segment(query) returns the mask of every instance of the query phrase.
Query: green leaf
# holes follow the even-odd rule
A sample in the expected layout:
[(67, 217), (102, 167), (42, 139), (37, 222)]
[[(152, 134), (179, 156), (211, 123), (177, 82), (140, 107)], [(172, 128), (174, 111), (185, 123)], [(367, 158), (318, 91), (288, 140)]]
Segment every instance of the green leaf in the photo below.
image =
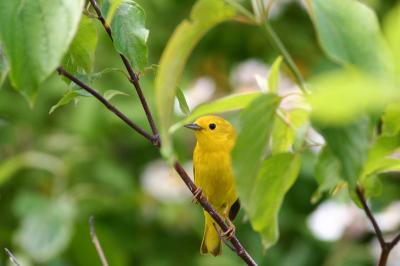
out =
[(64, 58), (63, 63), (64, 68), (69, 72), (74, 74), (79, 72), (80, 73), (85, 72), (88, 74), (92, 72), (93, 64), (94, 60), (94, 56), (97, 44), (97, 29), (94, 20), (89, 18), (86, 16), (82, 16), (77, 33), (74, 38), (68, 52)]
[(270, 157), (262, 163), (262, 166), (252, 189), (250, 201), (244, 205), (248, 213), (253, 229), (261, 234), (263, 246), (266, 249), (275, 244), (279, 236), (278, 223), (278, 215), (285, 195), (297, 179), (300, 170), (301, 162), (301, 156), (297, 154), (285, 153), (281, 153)]
[[(71, 82), (69, 87), (74, 91), (80, 95), (78, 96), (91, 97), (92, 95), (90, 93), (83, 89), (75, 83)], [(75, 76), (80, 80), (84, 82), (85, 84), (89, 84), (93, 81), (93, 77), (89, 75), (78, 73)]]
[(293, 145), (296, 138), (296, 131), (308, 121), (309, 115), (307, 111), (299, 109), (295, 109), (287, 112), (284, 116), (286, 117), (279, 117), (279, 119), (275, 119), (273, 128), (272, 133), (271, 144), (271, 148), (272, 154), (282, 153), (286, 152), (291, 151)]
[[(74, 203), (70, 198), (65, 196), (65, 195), (55, 199), (47, 200), (38, 195), (34, 202), (38, 205), (35, 212), (29, 211), (24, 213), (21, 224), (15, 235), (16, 242), (22, 249), (25, 252), (38, 263), (41, 264), (48, 261), (58, 255), (67, 247), (73, 231), (74, 211), (75, 208)], [(19, 206), (19, 208), (28, 209), (27, 207), (32, 205), (29, 201), (25, 201), (29, 206)]]
[(263, 95), (255, 99), (240, 115), (240, 131), (237, 138), (236, 144), (232, 152), (232, 159), (239, 197), (242, 202), (242, 204), (246, 209), (247, 205), (250, 201), (252, 190), (260, 167), (265, 156), (265, 152), (268, 145), (276, 110), (280, 100), (277, 96), (270, 94), (266, 95)]
[(374, 79), (353, 69), (348, 68), (340, 70), (326, 73), (319, 76), (310, 81), (311, 85), (314, 89), (312, 94), (308, 98), (312, 108), (312, 116), (313, 120), (318, 121), (322, 123), (336, 125), (342, 125), (351, 121), (365, 112), (376, 113), (381, 111), (389, 102), (397, 101), (400, 97), (400, 91), (391, 84), (382, 80)]
[(382, 118), (383, 125), (382, 130), (382, 134), (385, 135), (392, 135), (396, 134), (400, 132), (400, 102), (396, 102), (398, 103), (393, 103), (387, 106), (385, 110), (384, 114)]
[[(366, 198), (375, 197), (381, 196), (380, 195), (382, 191), (382, 183), (378, 175), (372, 175), (361, 179), (359, 181), (360, 186), (364, 189), (364, 194)], [(399, 160), (397, 164), (400, 165)]]
[(47, 171), (54, 175), (59, 175), (64, 174), (65, 168), (64, 163), (57, 158), (49, 154), (39, 152), (29, 151), (6, 159), (0, 162), (0, 186), (6, 182), (16, 173), (20, 170), (24, 168), (32, 168)]
[(77, 97), (79, 96), (79, 93), (76, 91), (72, 90), (67, 92), (66, 92), (62, 98), (56, 104), (52, 106), (49, 112), (49, 114), (51, 114), (57, 109), (60, 107), (68, 104)]
[(7, 58), (6, 58), (3, 50), (0, 44), (0, 89), (1, 89), (6, 77), (7, 77), (9, 70), (9, 66)]
[(387, 46), (382, 36), (379, 26), (378, 20), (374, 11), (359, 1), (355, 0), (311, 0), (309, 7), (309, 11), (313, 20), (320, 44), (325, 53), (335, 62), (346, 65), (351, 64), (371, 74), (385, 74), (390, 70), (392, 66), (389, 59)]
[(29, 101), (32, 106), (36, 95), (39, 84), (45, 80), (59, 65), (71, 42), (77, 30), (79, 23), (83, 7), (84, 0), (46, 0), (36, 1), (14, 0), (12, 1), (0, 1), (0, 37), (4, 46), (4, 49), (10, 64), (10, 79), (12, 83)]
[(370, 121), (368, 117), (363, 117), (345, 126), (339, 127), (324, 127), (319, 129), (319, 131), (326, 140), (326, 144), (339, 163), (340, 167), (340, 175), (344, 180), (348, 182), (351, 187), (355, 187), (356, 182), (360, 175), (367, 158), (369, 141), (371, 135), (370, 128)]
[(13, 203), (13, 210), (16, 216), (21, 219), (25, 216), (35, 214), (33, 213), (39, 212), (42, 207), (48, 204), (48, 199), (45, 197), (39, 194), (32, 192), (23, 190), (17, 194), (14, 202)]
[(255, 99), (263, 94), (260, 92), (252, 92), (248, 93), (243, 93), (230, 95), (216, 100), (212, 102), (203, 104), (195, 108), (190, 115), (185, 118), (172, 126), (171, 126), (170, 130), (171, 134), (184, 125), (195, 120), (197, 118), (207, 114), (213, 114), (226, 112), (238, 110), (245, 108)]
[(396, 135), (392, 136), (380, 136), (370, 148), (368, 152), (368, 158), (365, 165), (362, 176), (363, 177), (384, 172), (389, 169), (389, 170), (393, 170), (393, 165), (399, 164), (400, 160), (396, 163), (394, 158), (390, 158), (388, 157), (400, 149), (400, 132)]
[(317, 163), (315, 167), (315, 177), (318, 184), (318, 188), (315, 194), (313, 195), (312, 202), (315, 203), (318, 201), (322, 193), (326, 191), (331, 191), (341, 182), (343, 182), (340, 175), (340, 163), (336, 157), (332, 153), (332, 152), (328, 146), (325, 146), (319, 155)]
[(121, 95), (130, 96), (124, 92), (117, 90), (107, 90), (104, 94), (104, 98), (109, 101), (110, 100), (115, 96), (117, 95)]
[(397, 71), (400, 72), (400, 30), (399, 32), (400, 24), (400, 4), (397, 4), (397, 6), (391, 10), (388, 14), (384, 19), (383, 28), (386, 38), (394, 56), (394, 62), (397, 63)]
[(114, 72), (116, 72), (120, 73), (124, 75), (128, 78), (127, 74), (126, 73), (123, 69), (119, 68), (106, 68), (101, 71), (96, 73), (94, 73), (91, 75), (90, 76), (90, 80), (93, 81), (103, 78), (104, 75), (107, 74)]
[(190, 114), (190, 109), (187, 103), (185, 96), (183, 92), (180, 88), (177, 88), (176, 96), (178, 100), (180, 108), (183, 114), (188, 115)]
[(168, 131), (172, 123), (173, 109), (177, 87), (187, 60), (194, 47), (207, 32), (216, 25), (233, 17), (235, 13), (234, 9), (220, 0), (198, 0), (191, 11), (190, 19), (185, 20), (176, 28), (163, 53), (158, 70), (155, 82), (155, 96), (158, 115), (160, 126), (160, 132), (162, 144), (162, 155), (170, 159), (173, 155), (173, 150), (169, 132)]
[(110, 25), (112, 21), (117, 10), (121, 4), (122, 4), (123, 0), (108, 0), (107, 2), (106, 0), (104, 4), (108, 4), (106, 15), (106, 21), (107, 25)]
[(282, 56), (279, 56), (274, 62), (272, 65), (271, 70), (268, 77), (268, 84), (269, 92), (273, 93), (277, 93), (279, 86), (279, 72), (282, 61)]
[(142, 72), (147, 63), (148, 50), (146, 44), (149, 33), (145, 26), (145, 12), (134, 0), (123, 0), (115, 12), (115, 15), (112, 21), (111, 26), (112, 34), (114, 45), (117, 51), (127, 57), (129, 62), (133, 68)]

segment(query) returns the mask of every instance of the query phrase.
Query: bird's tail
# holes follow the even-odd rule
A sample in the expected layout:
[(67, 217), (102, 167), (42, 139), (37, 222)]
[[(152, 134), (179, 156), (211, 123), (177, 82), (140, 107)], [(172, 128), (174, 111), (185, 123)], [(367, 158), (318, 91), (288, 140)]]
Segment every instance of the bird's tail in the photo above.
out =
[[(201, 254), (206, 254), (210, 253), (214, 256), (216, 256), (220, 255), (222, 251), (222, 247), (220, 238), (213, 224), (213, 220), (211, 216), (206, 212), (204, 212), (205, 218), (205, 227), (204, 232), (203, 239), (200, 250)], [(216, 224), (217, 228), (219, 228), (218, 224), (217, 226)]]

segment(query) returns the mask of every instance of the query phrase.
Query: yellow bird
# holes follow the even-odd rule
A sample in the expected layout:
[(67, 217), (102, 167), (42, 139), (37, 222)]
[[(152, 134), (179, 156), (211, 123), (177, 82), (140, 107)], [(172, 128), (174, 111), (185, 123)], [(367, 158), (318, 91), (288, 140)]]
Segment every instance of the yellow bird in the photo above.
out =
[[(235, 226), (231, 223), (239, 212), (240, 206), (236, 190), (235, 182), (232, 170), (231, 159), (231, 151), (234, 146), (236, 139), (236, 133), (234, 128), (229, 122), (222, 118), (217, 116), (204, 116), (196, 120), (193, 124), (184, 125), (195, 131), (197, 142), (193, 155), (194, 173), (194, 177), (195, 183), (198, 188), (195, 194), (202, 193), (207, 198), (218, 214), (222, 216), (230, 226), (229, 230), (221, 233), (221, 235), (231, 237), (235, 230)], [(220, 237), (213, 224), (214, 220), (208, 213), (204, 211), (205, 221), (205, 226), (203, 239), (200, 251), (203, 254), (211, 254), (215, 256), (220, 255), (222, 247)]]

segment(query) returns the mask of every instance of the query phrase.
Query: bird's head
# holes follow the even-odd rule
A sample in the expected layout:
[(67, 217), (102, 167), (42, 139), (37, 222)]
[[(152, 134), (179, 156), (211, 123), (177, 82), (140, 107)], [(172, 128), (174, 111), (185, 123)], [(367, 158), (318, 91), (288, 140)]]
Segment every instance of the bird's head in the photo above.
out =
[(233, 148), (236, 138), (236, 132), (234, 127), (226, 120), (221, 117), (217, 116), (213, 116), (204, 116), (197, 119), (194, 123), (185, 125), (186, 127), (195, 131), (196, 138), (199, 146), (204, 149), (212, 151), (225, 150), (229, 151)]

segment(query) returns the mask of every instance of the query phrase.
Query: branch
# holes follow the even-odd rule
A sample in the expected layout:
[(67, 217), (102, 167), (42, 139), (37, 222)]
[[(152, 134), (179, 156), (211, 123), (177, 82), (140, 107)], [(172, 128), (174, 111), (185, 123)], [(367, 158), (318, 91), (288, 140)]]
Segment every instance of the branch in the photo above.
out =
[(121, 119), (129, 126), (142, 136), (149, 140), (155, 145), (157, 146), (158, 141), (155, 140), (153, 136), (152, 136), (139, 126), (133, 122), (125, 115), (115, 107), (101, 95), (94, 89), (77, 78), (72, 75), (72, 74), (68, 72), (62, 67), (58, 67), (57, 72), (67, 78), (80, 87), (88, 92), (96, 98), (112, 112)]
[(5, 251), (9, 258), (12, 263), (17, 266), (21, 266), (18, 262), (16, 258), (9, 249), (5, 248)]
[(381, 247), (381, 253), (379, 261), (378, 266), (386, 266), (389, 255), (394, 246), (400, 241), (400, 234), (399, 234), (390, 242), (386, 242), (384, 239), (383, 234), (379, 226), (368, 205), (362, 188), (357, 186), (356, 191), (357, 195), (360, 201), (367, 216), (371, 222), (373, 226), (379, 242)]
[(368, 205), (362, 189), (363, 188), (357, 187), (356, 190), (357, 195), (360, 201), (367, 216), (371, 222), (373, 226), (374, 230), (376, 234), (381, 247), (382, 248), (384, 248), (386, 243), (383, 237), (383, 234), (379, 226)]
[(390, 248), (392, 248), (398, 244), (400, 240), (400, 232), (389, 244)]
[[(129, 74), (129, 80), (133, 85), (140, 100), (153, 134), (153, 135), (158, 137), (158, 131), (154, 121), (153, 117), (146, 100), (140, 85), (138, 75), (136, 75), (134, 71), (127, 58), (123, 54), (119, 53), (120, 56)], [(107, 23), (102, 13), (100, 8), (95, 0), (89, 0), (95, 11), (98, 17), (98, 19), (102, 24), (107, 33), (113, 42), (112, 32), (110, 27)]]
[(92, 216), (90, 216), (89, 221), (90, 233), (91, 239), (93, 243), (101, 261), (102, 265), (103, 266), (109, 266), (108, 262), (105, 256), (104, 252), (98, 239), (96, 234), (94, 225), (95, 221), (94, 217)]
[[(141, 128), (135, 124), (115, 107), (102, 96), (95, 90), (71, 74), (61, 67), (58, 67), (57, 70), (59, 74), (67, 78), (83, 89), (90, 93), (102, 103), (111, 111), (120, 118), (123, 122), (127, 124), (138, 133), (143, 136), (158, 148), (162, 147), (161, 146), (158, 136), (151, 136)], [(206, 198), (202, 196), (201, 192), (196, 198), (205, 211), (207, 211), (213, 218), (223, 231), (230, 229), (222, 217), (216, 212)], [(242, 245), (236, 236), (234, 235), (230, 240), (238, 256), (242, 258), (248, 265), (257, 265), (254, 260)], [(179, 162), (175, 161), (173, 165), (175, 169), (181, 178), (194, 196), (197, 188), (191, 179), (182, 166)]]

